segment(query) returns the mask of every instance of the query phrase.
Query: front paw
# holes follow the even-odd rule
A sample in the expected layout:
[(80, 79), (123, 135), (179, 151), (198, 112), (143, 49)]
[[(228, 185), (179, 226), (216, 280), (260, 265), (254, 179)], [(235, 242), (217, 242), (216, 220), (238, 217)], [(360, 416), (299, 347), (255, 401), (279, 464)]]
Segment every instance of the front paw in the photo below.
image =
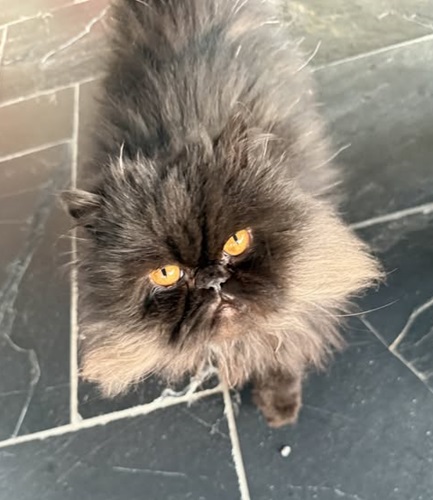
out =
[(289, 424), (293, 424), (297, 421), (301, 405), (301, 386), (300, 381), (289, 378), (278, 377), (263, 383), (256, 384), (253, 390), (253, 401), (261, 411), (267, 422), (270, 427), (277, 428)]

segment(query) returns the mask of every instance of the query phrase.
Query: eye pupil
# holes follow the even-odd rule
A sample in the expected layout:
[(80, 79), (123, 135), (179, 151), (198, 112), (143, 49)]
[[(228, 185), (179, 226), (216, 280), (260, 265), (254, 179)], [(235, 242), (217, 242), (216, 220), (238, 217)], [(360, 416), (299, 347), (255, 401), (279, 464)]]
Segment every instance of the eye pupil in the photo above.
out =
[(224, 246), (223, 250), (227, 255), (234, 256), (239, 256), (247, 251), (251, 244), (251, 235), (249, 229), (243, 229), (245, 230), (238, 231), (229, 238)]
[(183, 271), (176, 265), (169, 265), (150, 272), (149, 277), (151, 282), (156, 285), (160, 286), (167, 287), (171, 286), (177, 283), (181, 279), (183, 275)]

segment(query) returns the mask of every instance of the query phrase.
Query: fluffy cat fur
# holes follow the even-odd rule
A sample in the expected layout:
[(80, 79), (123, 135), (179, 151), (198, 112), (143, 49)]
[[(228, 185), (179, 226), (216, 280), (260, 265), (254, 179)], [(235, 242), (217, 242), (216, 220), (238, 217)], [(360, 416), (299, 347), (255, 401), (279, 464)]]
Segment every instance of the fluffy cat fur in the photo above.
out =
[[(63, 194), (70, 213), (87, 234), (80, 258), (82, 328), (81, 367), (83, 377), (99, 384), (106, 396), (116, 396), (154, 372), (174, 381), (212, 362), (231, 387), (253, 381), (255, 399), (270, 425), (276, 426), (295, 421), (301, 404), (301, 381), (308, 367), (321, 367), (333, 350), (342, 346), (337, 321), (352, 297), (371, 285), (379, 276), (378, 265), (361, 242), (339, 218), (333, 191), (338, 173), (315, 106), (309, 73), (285, 29), (278, 24), (272, 3), (258, 0), (118, 0), (113, 7), (112, 49), (102, 87), (93, 154), (81, 177), (87, 188)], [(152, 287), (148, 274), (156, 268), (174, 263), (184, 269), (185, 277), (174, 287), (163, 289)], [(235, 259), (222, 258), (223, 243), (238, 230), (249, 228), (253, 243), (247, 254)]]

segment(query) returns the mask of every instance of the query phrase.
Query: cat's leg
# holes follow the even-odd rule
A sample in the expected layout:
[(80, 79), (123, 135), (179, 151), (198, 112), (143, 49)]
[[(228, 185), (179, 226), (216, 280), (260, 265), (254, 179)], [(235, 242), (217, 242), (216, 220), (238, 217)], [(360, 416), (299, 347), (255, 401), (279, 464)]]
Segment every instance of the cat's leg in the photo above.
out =
[(256, 377), (253, 381), (253, 401), (262, 412), (267, 421), (268, 425), (272, 427), (279, 427), (288, 424), (292, 424), (296, 422), (301, 407), (302, 393), (302, 374), (296, 375), (282, 371), (271, 371), (262, 376)]

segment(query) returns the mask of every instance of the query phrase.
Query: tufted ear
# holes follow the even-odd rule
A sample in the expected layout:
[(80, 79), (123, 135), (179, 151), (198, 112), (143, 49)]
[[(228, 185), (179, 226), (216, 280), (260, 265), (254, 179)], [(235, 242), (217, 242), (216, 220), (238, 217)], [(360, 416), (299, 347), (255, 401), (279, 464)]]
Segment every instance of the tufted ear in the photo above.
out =
[(88, 225), (96, 216), (101, 204), (101, 197), (96, 194), (82, 190), (72, 190), (70, 191), (66, 191), (61, 194), (61, 199), (64, 206), (70, 215), (81, 225)]

